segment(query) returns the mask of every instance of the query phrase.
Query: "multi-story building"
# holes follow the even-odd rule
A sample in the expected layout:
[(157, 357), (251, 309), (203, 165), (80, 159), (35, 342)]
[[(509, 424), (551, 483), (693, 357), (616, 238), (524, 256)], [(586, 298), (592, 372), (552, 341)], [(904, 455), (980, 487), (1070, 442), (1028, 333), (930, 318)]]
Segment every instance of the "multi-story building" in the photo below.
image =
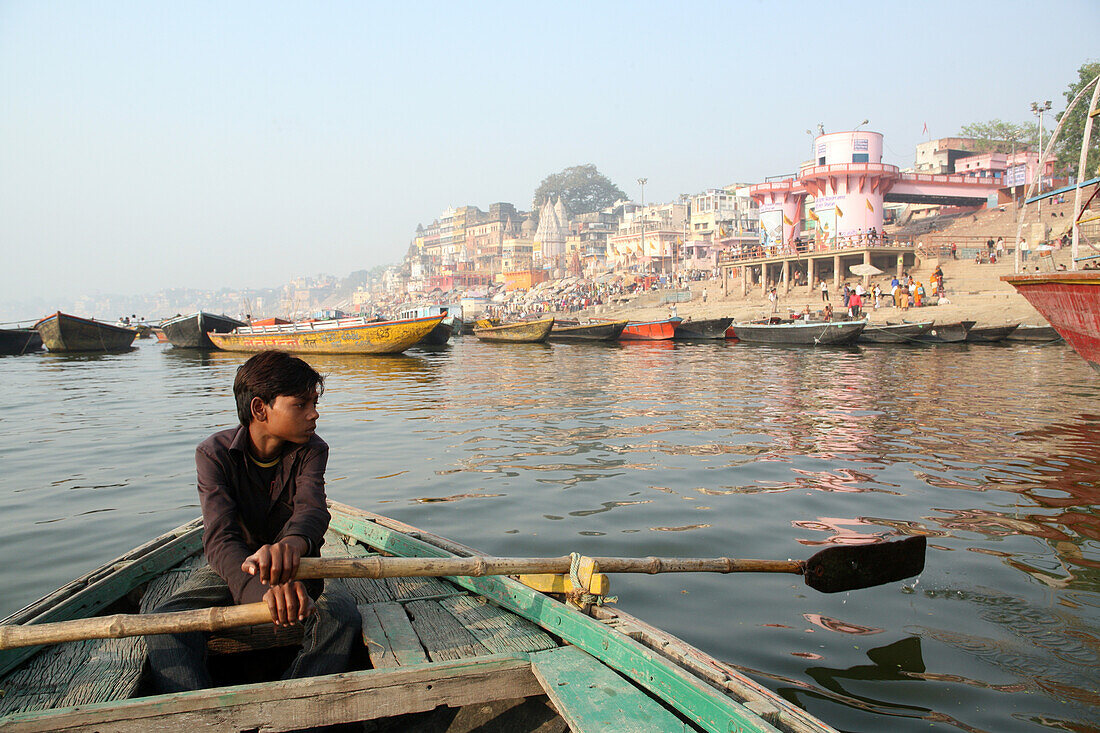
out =
[(488, 214), (477, 209), (475, 219), (466, 221), (466, 247), (472, 253), (475, 270), (489, 276), (501, 272), (503, 243), (506, 238), (519, 236), (520, 232), (521, 217), (513, 204), (500, 202), (490, 205)]
[(622, 218), (618, 232), (608, 237), (607, 250), (607, 261), (611, 266), (636, 268), (656, 272), (671, 272), (678, 248), (682, 241), (688, 222), (688, 203), (668, 203), (638, 207)]

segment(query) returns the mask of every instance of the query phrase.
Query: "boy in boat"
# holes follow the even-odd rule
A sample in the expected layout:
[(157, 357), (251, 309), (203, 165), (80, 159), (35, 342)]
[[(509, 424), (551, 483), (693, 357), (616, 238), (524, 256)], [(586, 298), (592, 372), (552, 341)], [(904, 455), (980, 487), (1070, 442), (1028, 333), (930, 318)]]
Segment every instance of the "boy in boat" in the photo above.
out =
[[(264, 601), (276, 626), (304, 626), (303, 645), (282, 679), (298, 678), (346, 671), (352, 644), (361, 623), (352, 597), (331, 583), (292, 580), (302, 556), (317, 557), (330, 519), (323, 485), (329, 446), (316, 435), (317, 401), (323, 391), (323, 377), (304, 361), (281, 351), (265, 351), (250, 358), (237, 371), (233, 389), (241, 426), (217, 432), (196, 447), (198, 489), (204, 524), (203, 547), (209, 565), (196, 571), (175, 594), (154, 610), (159, 613)], [(206, 665), (206, 633), (191, 632), (146, 637), (153, 678), (163, 693), (193, 690), (214, 686)]]

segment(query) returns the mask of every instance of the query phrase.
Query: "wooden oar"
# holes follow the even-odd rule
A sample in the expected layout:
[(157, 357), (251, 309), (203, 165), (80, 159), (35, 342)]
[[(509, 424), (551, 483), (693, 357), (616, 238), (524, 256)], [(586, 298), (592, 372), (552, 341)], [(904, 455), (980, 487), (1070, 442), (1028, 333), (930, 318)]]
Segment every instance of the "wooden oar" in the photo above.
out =
[[(926, 538), (918, 536), (894, 542), (826, 548), (805, 561), (778, 561), (725, 558), (590, 558), (602, 573), (664, 573), (697, 572), (737, 573), (750, 572), (802, 574), (811, 588), (828, 593), (866, 588), (919, 575), (924, 567)], [(121, 614), (51, 623), (23, 625), (0, 625), (0, 650), (78, 640), (199, 631), (208, 632), (271, 621), (270, 613), (264, 602), (245, 605), (156, 614)], [(361, 558), (302, 558), (296, 579), (361, 577), (370, 578), (428, 576), (472, 577), (570, 572), (570, 556), (551, 558), (503, 558), (485, 557), (411, 558), (374, 556)]]

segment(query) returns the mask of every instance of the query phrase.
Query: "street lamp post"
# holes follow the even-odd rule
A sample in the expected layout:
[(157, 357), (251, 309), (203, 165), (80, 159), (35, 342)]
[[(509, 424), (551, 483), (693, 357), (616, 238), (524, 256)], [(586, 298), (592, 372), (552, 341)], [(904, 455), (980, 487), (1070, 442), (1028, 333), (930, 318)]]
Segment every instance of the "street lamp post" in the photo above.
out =
[(649, 179), (643, 177), (636, 179), (641, 188), (641, 243), (639, 255), (641, 257), (645, 257), (645, 223), (644, 200), (644, 188)]
[[(1038, 119), (1038, 136), (1039, 158), (1037, 174), (1038, 174), (1038, 195), (1042, 194), (1042, 181), (1044, 162), (1042, 138), (1043, 132), (1043, 114), (1051, 109), (1051, 101), (1047, 100), (1041, 105), (1037, 102), (1031, 102), (1031, 110)], [(1041, 198), (1037, 203), (1037, 214), (1041, 224), (1042, 208)]]

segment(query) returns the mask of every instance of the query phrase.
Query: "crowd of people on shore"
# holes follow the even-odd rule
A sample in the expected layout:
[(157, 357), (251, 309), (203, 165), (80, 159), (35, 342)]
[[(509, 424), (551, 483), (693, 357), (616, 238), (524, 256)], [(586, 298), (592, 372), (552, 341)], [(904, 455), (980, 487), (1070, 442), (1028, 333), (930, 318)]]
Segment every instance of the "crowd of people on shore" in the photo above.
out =
[[(944, 273), (938, 265), (930, 277), (930, 293), (923, 283), (906, 273), (899, 277), (894, 277), (885, 288), (883, 284), (875, 283), (869, 289), (857, 282), (853, 287), (844, 282), (840, 291), (843, 307), (850, 318), (859, 318), (867, 305), (876, 310), (882, 307), (896, 307), (903, 310), (929, 305), (928, 297), (936, 297), (938, 302), (943, 302), (945, 298)], [(825, 310), (825, 320), (830, 320), (832, 312), (828, 281), (822, 279), (818, 284)], [(777, 294), (774, 288), (768, 294), (773, 306), (772, 312), (777, 312)]]

